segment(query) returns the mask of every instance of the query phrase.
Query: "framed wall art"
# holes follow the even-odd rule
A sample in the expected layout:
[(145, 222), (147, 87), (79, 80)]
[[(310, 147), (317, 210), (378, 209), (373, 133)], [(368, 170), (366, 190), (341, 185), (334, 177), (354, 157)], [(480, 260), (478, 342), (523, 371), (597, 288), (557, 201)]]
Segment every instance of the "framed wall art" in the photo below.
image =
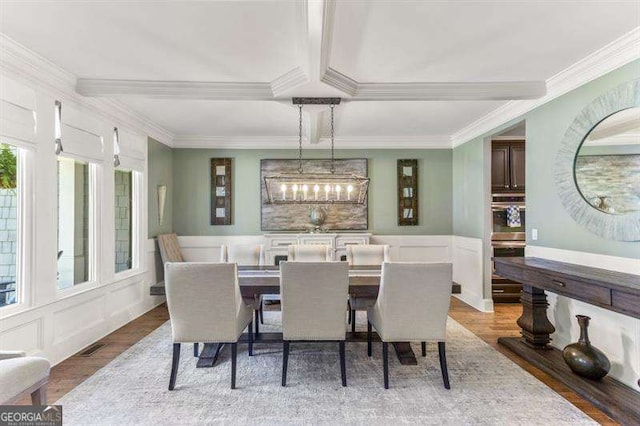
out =
[(232, 195), (231, 176), (232, 158), (211, 158), (211, 204), (210, 221), (211, 225), (232, 225)]
[(402, 159), (397, 161), (397, 168), (398, 214), (398, 226), (413, 226), (418, 225), (418, 208), (419, 204), (418, 195), (418, 160), (414, 159)]

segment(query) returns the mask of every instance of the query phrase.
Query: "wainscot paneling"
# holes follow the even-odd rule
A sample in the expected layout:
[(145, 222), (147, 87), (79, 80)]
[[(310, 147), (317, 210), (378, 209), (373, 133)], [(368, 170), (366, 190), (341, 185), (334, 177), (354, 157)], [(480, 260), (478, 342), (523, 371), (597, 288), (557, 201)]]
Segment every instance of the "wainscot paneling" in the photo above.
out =
[(154, 267), (155, 245), (153, 240), (147, 240), (144, 271), (101, 286), (88, 288), (84, 291), (62, 299), (50, 304), (10, 315), (0, 320), (0, 350), (25, 350), (28, 354), (45, 356), (55, 365), (89, 345), (164, 302), (164, 297), (150, 296), (148, 288), (152, 283), (156, 283), (156, 275)]
[(484, 284), (483, 275), (483, 243), (482, 239), (457, 236), (452, 236), (452, 243), (453, 281), (461, 285), (461, 294), (455, 296), (459, 299), (479, 310), (485, 312), (493, 312), (493, 301), (489, 298), (484, 298), (483, 293)]
[[(603, 351), (611, 361), (610, 376), (639, 391), (637, 382), (640, 377), (640, 320), (572, 299), (547, 292), (549, 307), (546, 315), (556, 328), (556, 332), (551, 335), (552, 340), (551, 345), (559, 349), (578, 340), (580, 332), (575, 315), (579, 314), (590, 316), (589, 335), (592, 344)], [(636, 259), (602, 255), (544, 247), (533, 246), (529, 245), (526, 249), (526, 256), (542, 258), (640, 275), (640, 262)]]

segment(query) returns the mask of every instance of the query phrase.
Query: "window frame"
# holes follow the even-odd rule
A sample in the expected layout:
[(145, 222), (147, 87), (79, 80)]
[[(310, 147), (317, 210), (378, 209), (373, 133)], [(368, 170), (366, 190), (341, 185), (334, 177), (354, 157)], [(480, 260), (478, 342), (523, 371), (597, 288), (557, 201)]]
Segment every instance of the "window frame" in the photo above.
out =
[[(72, 160), (76, 162), (83, 162), (87, 164), (88, 168), (88, 187), (89, 191), (88, 214), (88, 234), (89, 242), (87, 246), (89, 251), (87, 264), (88, 272), (88, 280), (70, 286), (65, 288), (58, 288), (57, 278), (54, 284), (57, 297), (58, 300), (100, 286), (100, 272), (97, 260), (100, 256), (100, 218), (97, 213), (100, 211), (102, 195), (102, 185), (98, 184), (101, 180), (102, 164), (93, 160), (79, 156), (62, 152), (62, 153), (56, 156), (56, 167), (58, 167), (60, 158)], [(56, 209), (56, 241), (59, 242), (59, 205)], [(58, 267), (56, 262), (56, 274), (58, 271)], [(59, 198), (59, 192), (56, 196), (57, 201)], [(57, 187), (60, 181), (56, 181)], [(57, 248), (60, 246), (56, 243)]]
[[(131, 172), (131, 240), (131, 268), (118, 272), (115, 271), (115, 242), (115, 215), (113, 222), (111, 231), (113, 240), (112, 251), (114, 261), (111, 266), (113, 275), (113, 281), (118, 281), (141, 273), (141, 256), (142, 206), (143, 200), (142, 198), (143, 172), (138, 171), (127, 167), (120, 166), (113, 168), (113, 180), (115, 185), (115, 172), (120, 171)], [(115, 187), (112, 199), (115, 209)]]
[(35, 245), (33, 228), (34, 220), (33, 195), (27, 197), (27, 194), (33, 194), (34, 186), (33, 174), (34, 152), (32, 148), (28, 148), (21, 144), (16, 144), (11, 138), (3, 137), (3, 143), (13, 146), (17, 149), (17, 186), (16, 223), (16, 302), (11, 304), (0, 307), (0, 318), (4, 318), (26, 310), (34, 306), (35, 301), (32, 284), (33, 268), (32, 260), (35, 256)]

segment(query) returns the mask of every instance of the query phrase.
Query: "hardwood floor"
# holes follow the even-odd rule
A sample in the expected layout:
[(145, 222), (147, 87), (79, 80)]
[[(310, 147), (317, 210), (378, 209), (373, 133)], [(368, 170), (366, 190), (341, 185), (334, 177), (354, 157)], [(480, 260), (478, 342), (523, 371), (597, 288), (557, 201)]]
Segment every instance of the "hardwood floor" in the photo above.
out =
[[(452, 298), (450, 316), (487, 343), (544, 383), (599, 423), (606, 425), (617, 425), (614, 421), (588, 402), (548, 375), (512, 354), (497, 344), (497, 338), (503, 336), (519, 336), (519, 330), (515, 322), (521, 313), (520, 304), (495, 304), (495, 313), (481, 313), (455, 298)], [(48, 389), (48, 400), (54, 402), (92, 375), (120, 354), (157, 328), (169, 319), (166, 305), (163, 304), (124, 326), (97, 342), (108, 344), (90, 357), (75, 355), (52, 368)], [(28, 397), (19, 403), (31, 404)]]

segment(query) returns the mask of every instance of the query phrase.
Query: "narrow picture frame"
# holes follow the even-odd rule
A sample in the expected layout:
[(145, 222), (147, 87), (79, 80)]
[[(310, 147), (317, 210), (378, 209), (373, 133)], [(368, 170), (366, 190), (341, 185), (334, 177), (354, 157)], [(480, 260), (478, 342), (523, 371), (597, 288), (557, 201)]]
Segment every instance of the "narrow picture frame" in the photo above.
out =
[(210, 222), (211, 225), (232, 225), (232, 158), (211, 158), (210, 174), (211, 180), (211, 191)]
[(419, 219), (418, 178), (418, 159), (399, 159), (397, 162), (397, 182), (398, 204), (398, 226), (414, 226), (418, 225)]

